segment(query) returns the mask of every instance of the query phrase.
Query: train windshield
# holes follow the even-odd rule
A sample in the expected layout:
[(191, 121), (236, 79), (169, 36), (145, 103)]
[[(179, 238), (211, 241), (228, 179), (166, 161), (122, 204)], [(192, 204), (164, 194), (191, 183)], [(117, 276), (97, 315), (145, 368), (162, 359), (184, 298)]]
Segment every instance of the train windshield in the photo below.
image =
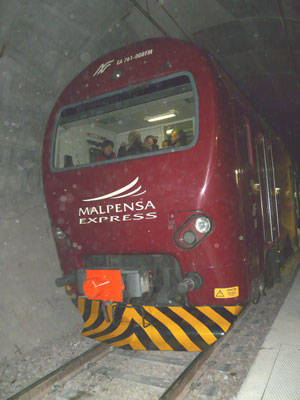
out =
[(64, 108), (60, 115), (53, 144), (52, 160), (54, 169), (74, 168), (85, 167), (92, 164), (118, 162), (134, 158), (147, 157), (179, 150), (183, 150), (194, 142), (195, 137), (196, 99), (194, 87), (188, 75), (181, 75), (174, 77), (160, 80), (142, 85)]

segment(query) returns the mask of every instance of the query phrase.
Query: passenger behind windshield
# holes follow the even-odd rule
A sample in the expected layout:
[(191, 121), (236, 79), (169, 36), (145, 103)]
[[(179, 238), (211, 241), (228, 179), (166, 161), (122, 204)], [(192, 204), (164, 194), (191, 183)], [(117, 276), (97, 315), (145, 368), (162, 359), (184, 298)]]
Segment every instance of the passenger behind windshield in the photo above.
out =
[(162, 143), (162, 149), (168, 148), (169, 146), (169, 141), (168, 140), (164, 140)]
[[(157, 139), (155, 136), (151, 135), (146, 136), (143, 144), (141, 138), (141, 134), (137, 131), (131, 131), (128, 135), (128, 142), (127, 146), (123, 141), (120, 145), (118, 152), (117, 157), (123, 157), (127, 156), (134, 155), (151, 152), (159, 150), (159, 147), (157, 143)], [(186, 136), (184, 131), (182, 130), (173, 129), (171, 135), (165, 140), (163, 140), (161, 149), (165, 149), (170, 148), (184, 146), (186, 143)], [(106, 139), (101, 143), (102, 153), (97, 157), (96, 162), (98, 162), (116, 158), (116, 155), (113, 150), (114, 146), (114, 142), (110, 140)]]
[[(137, 131), (133, 131), (128, 134), (128, 142), (127, 146), (123, 141), (120, 145), (117, 157), (122, 157), (132, 155), (156, 151), (160, 149), (157, 143), (157, 138), (152, 135), (145, 136), (144, 143), (142, 143), (140, 133)], [(164, 149), (176, 147), (180, 147), (186, 145), (187, 140), (185, 132), (183, 130), (173, 129), (173, 130), (167, 140), (163, 140), (161, 149)]]
[(179, 130), (174, 129), (171, 134), (171, 136), (170, 141), (168, 146), (171, 147), (177, 147), (184, 146), (186, 143), (186, 139), (185, 134), (183, 130), (177, 131)]
[(159, 149), (159, 146), (157, 144), (157, 140), (154, 136), (150, 135), (149, 135), (145, 138), (144, 143), (144, 144), (147, 150), (150, 151), (155, 151)]
[(118, 153), (118, 157), (123, 157), (129, 155), (134, 155), (147, 152), (148, 150), (146, 146), (142, 143), (140, 133), (136, 131), (133, 131), (128, 134), (128, 145), (126, 145), (123, 141), (120, 146)]
[(102, 153), (97, 157), (96, 162), (103, 161), (116, 158), (116, 156), (113, 150), (114, 144), (111, 140), (104, 140), (101, 145), (102, 149)]

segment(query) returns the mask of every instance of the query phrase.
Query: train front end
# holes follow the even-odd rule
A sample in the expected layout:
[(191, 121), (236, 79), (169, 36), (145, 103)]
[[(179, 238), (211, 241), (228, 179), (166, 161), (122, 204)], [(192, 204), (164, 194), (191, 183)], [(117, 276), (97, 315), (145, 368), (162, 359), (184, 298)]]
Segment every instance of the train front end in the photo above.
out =
[[(242, 247), (238, 240), (242, 227), (237, 205), (235, 181), (230, 165), (232, 144), (223, 140), (218, 112), (217, 85), (207, 57), (192, 45), (174, 40), (158, 39), (142, 42), (114, 52), (90, 65), (63, 92), (50, 117), (45, 138), (43, 167), (45, 193), (63, 276), (57, 279), (57, 284), (65, 287), (68, 294), (81, 313), (84, 321), (83, 335), (123, 348), (133, 349), (202, 351), (226, 333), (249, 297), (246, 268), (242, 268)], [(111, 152), (104, 150), (108, 142)]]

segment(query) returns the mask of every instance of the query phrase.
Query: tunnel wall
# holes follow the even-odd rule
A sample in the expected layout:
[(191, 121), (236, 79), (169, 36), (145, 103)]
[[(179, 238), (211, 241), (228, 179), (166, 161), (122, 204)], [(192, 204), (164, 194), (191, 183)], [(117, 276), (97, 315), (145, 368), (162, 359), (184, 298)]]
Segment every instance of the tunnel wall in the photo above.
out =
[[(1, 213), (0, 248), (0, 358), (11, 357), (16, 353), (24, 353), (36, 346), (46, 343), (76, 329), (79, 335), (81, 324), (81, 317), (66, 296), (63, 289), (56, 289), (54, 281), (61, 273), (53, 240), (51, 235), (49, 220), (43, 194), (41, 171), (41, 159), (43, 136), (48, 116), (55, 101), (67, 83), (91, 61), (109, 50), (109, 46), (116, 47), (129, 38), (118, 34), (120, 28), (108, 14), (114, 15), (117, 19), (125, 12), (123, 8), (106, 1), (87, 1), (84, 8), (81, 1), (64, 2), (52, 1), (11, 1), (1, 3), (0, 80), (1, 121), (0, 130), (0, 209)], [(97, 29), (99, 18), (103, 18), (101, 30)], [(95, 9), (103, 11), (97, 17)], [(105, 47), (98, 44), (105, 43)]]
[[(0, 358), (11, 357), (15, 353), (24, 353), (36, 346), (44, 344), (76, 329), (79, 333), (82, 319), (62, 290), (55, 287), (54, 281), (61, 273), (53, 240), (50, 231), (50, 225), (43, 194), (41, 156), (44, 131), (50, 111), (62, 90), (89, 63), (112, 50), (145, 38), (161, 36), (160, 32), (137, 10), (129, 0), (116, 1), (106, 0), (75, 0), (63, 2), (59, 0), (5, 0), (1, 2), (0, 23), (0, 102), (1, 110), (0, 133), (0, 210), (1, 214), (0, 245)], [(158, 4), (154, 2), (151, 9), (161, 20), (161, 24), (174, 37), (180, 37), (181, 33), (176, 25), (162, 13)]]
[(1, 87), (0, 169), (1, 216), (0, 245), (0, 357), (10, 357), (15, 353), (25, 352), (36, 346), (72, 330), (80, 328), (80, 317), (66, 297), (63, 290), (58, 290), (54, 284), (54, 279), (61, 274), (52, 237), (50, 233), (50, 225), (43, 195), (41, 172), (41, 158), (43, 131), (52, 99), (29, 79), (27, 72), (14, 58), (14, 54), (12, 50), (10, 55), (3, 54), (0, 61)]

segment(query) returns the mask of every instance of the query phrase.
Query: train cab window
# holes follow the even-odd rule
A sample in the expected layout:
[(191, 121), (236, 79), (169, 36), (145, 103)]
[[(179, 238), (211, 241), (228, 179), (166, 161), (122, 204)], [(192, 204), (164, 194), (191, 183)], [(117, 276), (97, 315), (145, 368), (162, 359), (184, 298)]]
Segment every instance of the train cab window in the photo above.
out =
[(244, 164), (248, 164), (252, 167), (254, 166), (253, 149), (252, 144), (251, 129), (249, 119), (244, 115), (242, 115), (237, 118), (237, 124), (238, 142), (240, 154), (242, 160)]
[[(196, 141), (195, 122), (197, 117), (195, 89), (189, 73), (162, 79), (100, 97), (86, 102), (66, 107), (60, 113), (52, 148), (52, 164), (55, 169), (76, 168), (97, 163), (118, 162), (134, 158), (138, 158), (182, 150), (192, 145)], [(113, 152), (110, 157), (105, 154), (102, 145), (110, 140), (113, 144)], [(72, 163), (66, 163), (66, 158), (72, 159)]]

